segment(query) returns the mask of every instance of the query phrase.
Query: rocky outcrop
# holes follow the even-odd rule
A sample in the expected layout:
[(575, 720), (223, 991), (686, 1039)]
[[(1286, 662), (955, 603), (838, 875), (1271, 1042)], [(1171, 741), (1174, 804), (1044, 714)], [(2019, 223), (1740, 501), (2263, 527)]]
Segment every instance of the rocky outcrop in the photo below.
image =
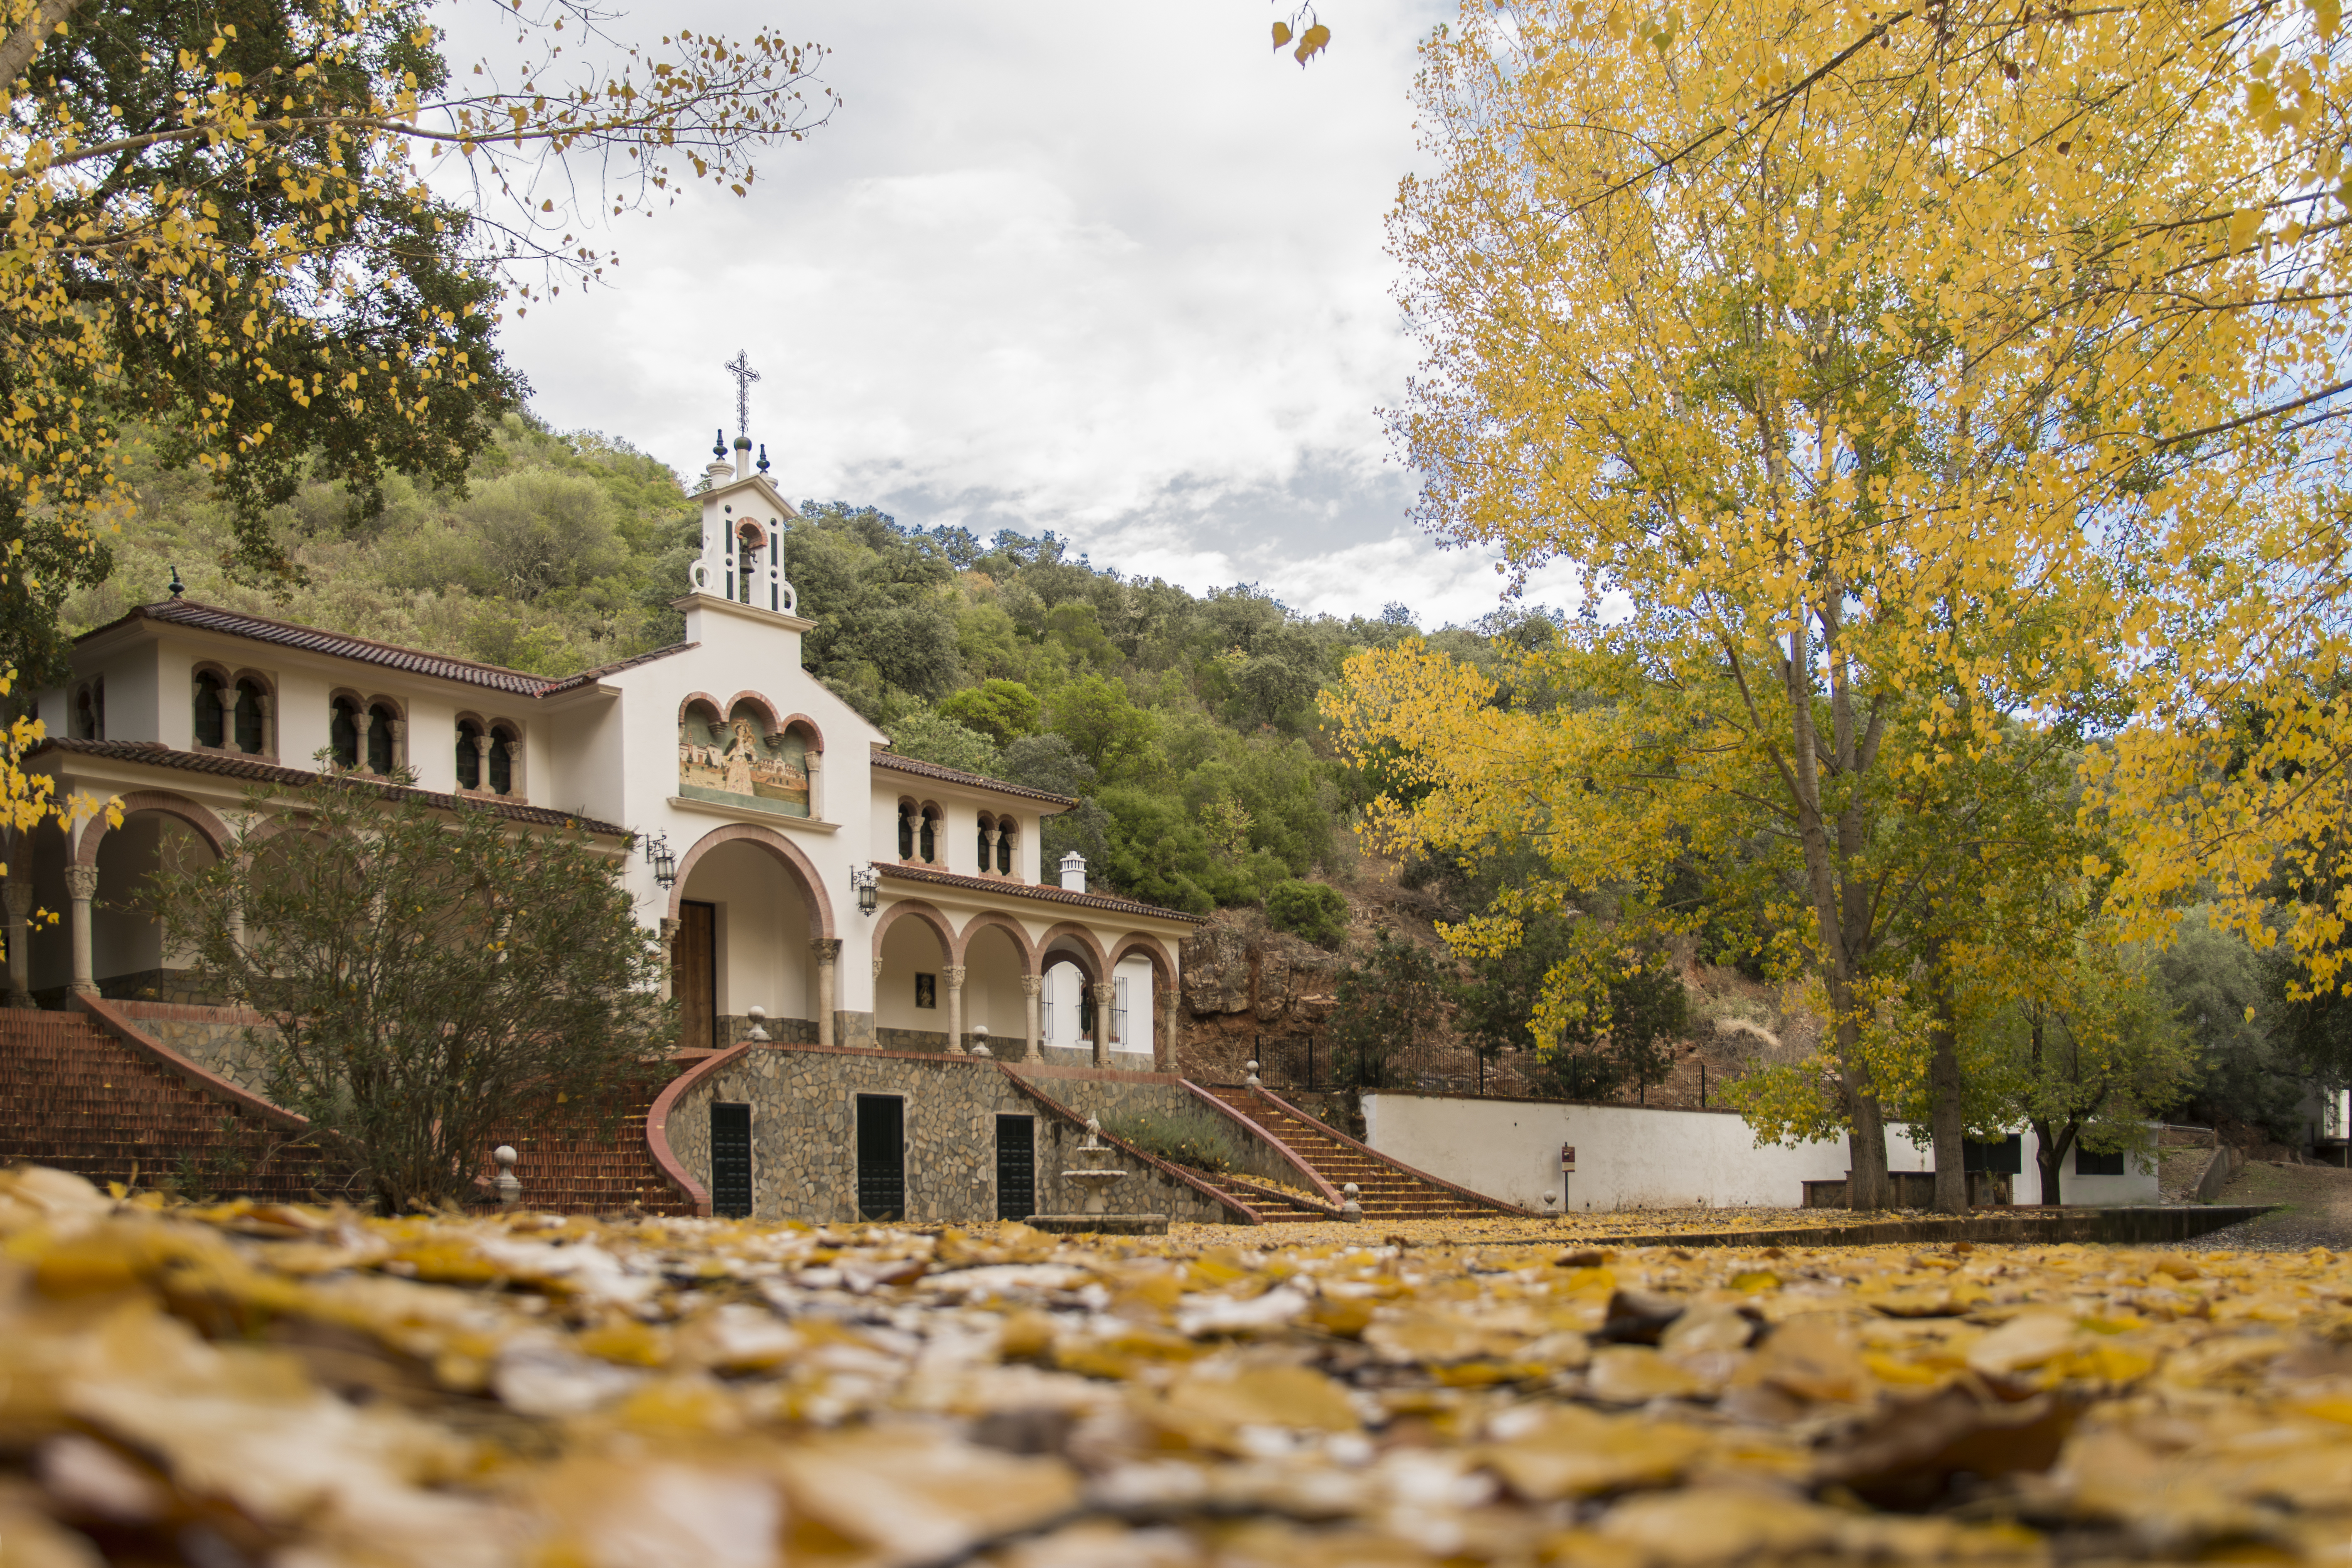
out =
[(1265, 1029), (1287, 1022), (1318, 1026), (1330, 1010), (1339, 958), (1295, 937), (1257, 925), (1217, 924), (1202, 927), (1184, 943), (1180, 957), (1183, 1000), (1194, 1020), (1226, 1020)]

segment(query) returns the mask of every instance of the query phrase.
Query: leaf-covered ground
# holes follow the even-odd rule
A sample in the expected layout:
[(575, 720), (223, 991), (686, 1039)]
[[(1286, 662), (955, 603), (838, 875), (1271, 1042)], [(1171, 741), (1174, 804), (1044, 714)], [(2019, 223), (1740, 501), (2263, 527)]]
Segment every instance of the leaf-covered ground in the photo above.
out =
[(119, 1203), (53, 1171), (0, 1174), (0, 1564), (90, 1563), (746, 1568), (760, 1564), (1243, 1565), (2162, 1560), (2342, 1558), (2352, 1533), (2352, 1261), (2332, 1255), (2105, 1249), (1598, 1249), (1551, 1223), (1318, 1228), (1304, 1238), (1201, 1227), (1151, 1241), (1059, 1240), (1012, 1225), (971, 1232), (509, 1217), (374, 1221), (328, 1210)]

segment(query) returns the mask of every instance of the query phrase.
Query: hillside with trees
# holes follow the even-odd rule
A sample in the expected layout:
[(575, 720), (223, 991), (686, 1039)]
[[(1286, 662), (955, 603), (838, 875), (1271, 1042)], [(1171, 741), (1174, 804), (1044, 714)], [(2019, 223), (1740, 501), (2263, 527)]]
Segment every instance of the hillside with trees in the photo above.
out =
[[(1801, 1071), (1820, 1022), (1802, 995), (1789, 846), (1760, 838), (1672, 846), (1643, 877), (1597, 873), (1576, 899), (1538, 909), (1524, 895), (1556, 875), (1560, 836), (1543, 812), (1500, 816), (1454, 840), (1383, 854), (1367, 828), (1376, 801), (1427, 799), (1408, 748), (1370, 743), (1331, 721), (1367, 700), (1366, 669), (1400, 657), (1434, 658), (1490, 684), (1486, 711), (1498, 719), (1635, 710), (1637, 698), (1573, 653), (1591, 627), (1527, 610), (1423, 633), (1401, 603), (1376, 618), (1304, 617), (1247, 584), (1202, 594), (1095, 564), (1055, 536), (917, 527), (848, 502), (803, 501), (787, 541), (788, 572), (817, 629), (805, 641), (809, 667), (912, 755), (1081, 799), (1046, 829), (1045, 853), (1084, 852), (1098, 885), (1217, 919), (1187, 968), (1202, 1049), (1221, 1065), (1314, 1041), (1319, 1078), (1406, 1084), (1429, 1077), (1580, 1098), (1720, 1104), (1742, 1074)], [(677, 473), (623, 441), (508, 415), (457, 484), (385, 476), (380, 509), (353, 508), (346, 485), (310, 479), (268, 517), (278, 571), (256, 569), (249, 521), (147, 432), (130, 431), (121, 452), (134, 503), (111, 517), (110, 574), (66, 598), (65, 631), (79, 633), (166, 593), (175, 570), (192, 597), (537, 673), (562, 673), (647, 652), (682, 634), (676, 600), (697, 547), (697, 510)], [(2290, 969), (2202, 919), (2136, 959), (2129, 978), (2155, 1041), (2162, 1107), (2289, 1140), (2303, 1084), (2341, 1071), (2333, 1012), (2284, 1000)], [(1514, 919), (1512, 942), (1490, 939), (1498, 915)]]

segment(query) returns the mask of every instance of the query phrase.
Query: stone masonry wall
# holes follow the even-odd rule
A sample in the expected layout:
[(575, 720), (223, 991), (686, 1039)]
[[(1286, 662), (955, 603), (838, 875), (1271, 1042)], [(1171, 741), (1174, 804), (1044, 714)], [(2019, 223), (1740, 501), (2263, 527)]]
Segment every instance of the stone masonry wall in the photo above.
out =
[(270, 1037), (275, 1030), (257, 1014), (236, 1009), (136, 999), (117, 999), (116, 1006), (142, 1034), (247, 1092), (267, 1098), (267, 1071), (247, 1035), (250, 1030)]
[[(709, 1185), (709, 1111), (713, 1103), (751, 1105), (754, 1216), (839, 1223), (856, 1219), (856, 1096), (894, 1094), (905, 1100), (907, 1218), (916, 1221), (981, 1222), (996, 1215), (994, 1116), (1001, 1113), (1032, 1115), (1037, 1120), (1036, 1202), (1039, 1212), (1076, 1212), (1084, 1201), (1060, 1176), (1083, 1133), (1019, 1091), (992, 1061), (933, 1053), (773, 1047), (753, 1049), (694, 1085), (675, 1104), (667, 1124), (672, 1149), (698, 1181)], [(1116, 1189), (1112, 1208), (1213, 1223), (1231, 1220), (1230, 1212), (1193, 1188), (1119, 1155), (1109, 1162), (1133, 1173)], [(1171, 1083), (1101, 1083), (1111, 1075), (1030, 1070), (1024, 1076), (1082, 1117), (1149, 1091), (1171, 1104), (1183, 1092)]]

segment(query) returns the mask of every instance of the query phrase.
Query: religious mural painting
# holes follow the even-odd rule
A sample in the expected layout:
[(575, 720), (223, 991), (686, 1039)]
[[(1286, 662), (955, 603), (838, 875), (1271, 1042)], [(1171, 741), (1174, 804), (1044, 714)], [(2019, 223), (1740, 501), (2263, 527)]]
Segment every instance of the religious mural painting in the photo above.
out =
[(769, 733), (769, 715), (751, 702), (740, 702), (723, 720), (711, 706), (698, 702), (688, 705), (678, 724), (679, 791), (684, 798), (741, 805), (785, 815), (805, 817), (811, 814), (806, 739), (796, 731)]

